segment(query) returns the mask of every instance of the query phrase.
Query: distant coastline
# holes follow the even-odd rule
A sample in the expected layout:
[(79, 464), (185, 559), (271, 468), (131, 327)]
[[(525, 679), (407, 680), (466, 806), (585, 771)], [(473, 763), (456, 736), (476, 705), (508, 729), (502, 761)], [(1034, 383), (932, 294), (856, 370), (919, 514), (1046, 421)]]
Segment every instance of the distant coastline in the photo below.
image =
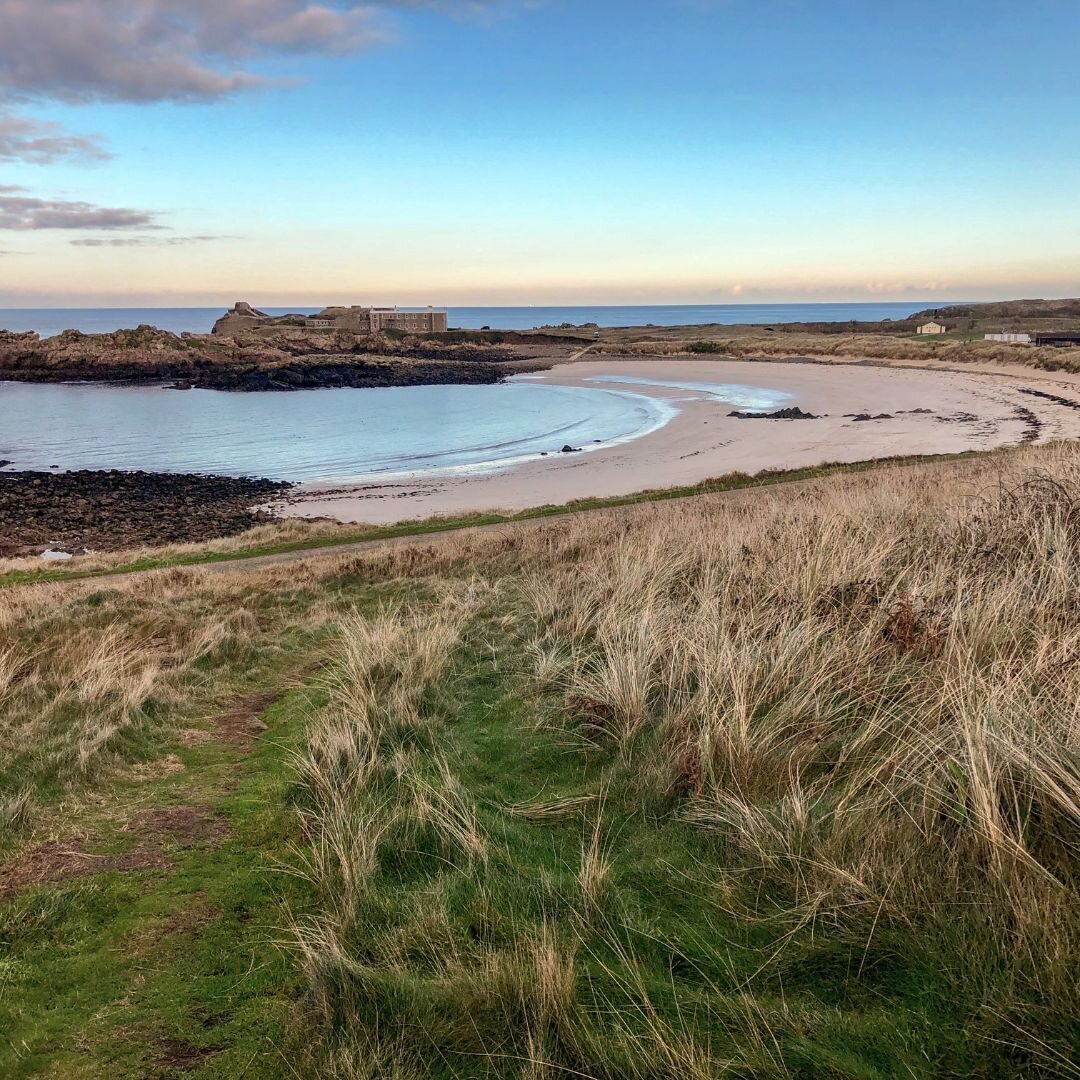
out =
[[(399, 308), (326, 308), (313, 319), (297, 312), (283, 319), (243, 302), (214, 318), (209, 334), (174, 328), (209, 321), (202, 309), (60, 309), (47, 314), (57, 323), (128, 324), (123, 329), (90, 333), (71, 326), (54, 335), (0, 328), (0, 381), (117, 383), (237, 391), (251, 391), (497, 383), (512, 375), (544, 370), (591, 353), (612, 357), (707, 355), (730, 358), (851, 358), (867, 360), (1002, 362), (1080, 372), (1080, 300), (1026, 300), (920, 309), (898, 304), (726, 305), (712, 308), (684, 306), (615, 308), (509, 308), (467, 309), (473, 322), (490, 319), (478, 329), (447, 329), (447, 313), (433, 308), (410, 314)], [(44, 313), (7, 314), (8, 327), (41, 323)], [(495, 324), (517, 322), (541, 324), (536, 330), (519, 330)], [(463, 322), (461, 308), (452, 317)]]
[[(952, 302), (919, 300), (909, 302), (792, 304), (652, 305), (609, 306), (605, 305), (449, 307), (449, 325), (463, 329), (483, 329), (524, 330), (567, 323), (578, 325), (594, 322), (606, 327), (656, 326), (681, 326), (697, 324), (737, 325), (742, 324), (902, 320), (922, 310)], [(208, 333), (222, 313), (222, 307), (162, 307), (158, 308), (0, 308), (0, 329), (18, 332), (33, 331), (46, 338), (71, 328), (86, 333), (108, 333), (146, 323), (172, 333)], [(303, 306), (263, 308), (272, 315), (316, 314), (322, 308)], [(424, 310), (402, 305), (401, 311)]]

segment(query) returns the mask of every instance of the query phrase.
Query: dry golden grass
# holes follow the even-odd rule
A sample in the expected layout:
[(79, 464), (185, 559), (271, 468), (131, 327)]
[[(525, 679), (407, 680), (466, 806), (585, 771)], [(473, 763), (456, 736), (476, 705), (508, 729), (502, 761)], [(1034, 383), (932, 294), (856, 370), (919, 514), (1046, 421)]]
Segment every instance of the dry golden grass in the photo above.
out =
[(288, 653), (300, 636), (324, 624), (336, 601), (319, 591), (323, 580), (336, 573), (341, 563), (330, 558), (296, 567), (270, 567), (240, 577), (221, 575), (195, 568), (166, 570), (134, 577), (0, 589), (0, 829), (25, 825), (40, 790), (96, 778), (124, 767), (129, 760), (149, 755), (182, 719), (221, 708), (254, 677), (292, 659)]
[[(787, 893), (792, 925), (868, 916), (918, 923), (948, 937), (952, 912), (978, 894), (982, 925), (1010, 961), (1064, 998), (1074, 990), (1075, 860), (1080, 818), (1080, 710), (1080, 628), (1076, 620), (1080, 574), (1080, 453), (1072, 446), (1016, 455), (996, 485), (976, 496), (971, 480), (929, 484), (918, 471), (870, 480), (829, 482), (795, 500), (776, 495), (737, 510), (684, 508), (625, 535), (594, 536), (587, 553), (568, 565), (553, 561), (523, 586), (537, 625), (536, 655), (569, 648), (575, 659), (562, 678), (568, 710), (586, 736), (636, 755), (652, 789), (682, 797), (685, 818), (722, 834), (745, 860)], [(959, 478), (984, 471), (979, 466), (952, 471)]]
[[(880, 934), (900, 934), (932, 962), (934, 986), (965, 1002), (963, 1044), (1008, 1044), (1005, 1069), (1022, 1060), (1026, 1075), (1069, 1074), (1062, 1032), (1077, 1009), (1077, 846), (1080, 839), (1080, 447), (1059, 444), (944, 465), (888, 470), (572, 518), (228, 575), (192, 568), (100, 582), (13, 588), (0, 592), (0, 827), (21, 828), (33, 813), (40, 785), (73, 783), (129, 760), (131, 745), (210, 707), (240, 679), (283, 658), (301, 632), (324, 626), (318, 657), (328, 659), (291, 757), (303, 835), (292, 863), (317, 899), (284, 934), (305, 975), (317, 1016), (309, 1074), (350, 1077), (451, 1075), (685, 1077), (798, 1075), (791, 1049), (835, 1038), (837, 1060), (865, 1065), (878, 1052), (904, 1053), (917, 1027), (890, 1036), (890, 997), (866, 1009), (883, 1042), (848, 1036), (848, 1008), (759, 986), (793, 942), (835, 941), (855, 950), (845, 984), (857, 982)], [(730, 929), (767, 924), (777, 933), (740, 968)], [(555, 778), (538, 777), (517, 759), (540, 742)], [(382, 610), (366, 615), (345, 590), (375, 584)], [(683, 857), (677, 882), (664, 875), (667, 857)]]
[[(558, 702), (546, 722), (622, 759), (642, 799), (723, 840), (731, 861), (699, 869), (722, 893), (727, 915), (781, 919), (789, 935), (864, 932), (867, 950), (880, 928), (903, 928), (934, 944), (956, 986), (972, 988), (992, 966), (1012, 989), (991, 991), (982, 1008), (1050, 1073), (1062, 1068), (1062, 1048), (1041, 1046), (1039, 1000), (1061, 1015), (1076, 999), (1080, 712), (1080, 449), (1059, 445), (942, 467), (837, 478), (730, 499), (704, 499), (442, 543), (421, 558), (399, 550), (363, 555), (345, 565), (370, 581), (402, 575), (451, 582), (462, 570), (492, 582), (467, 603), (447, 585), (430, 611), (348, 625), (341, 674), (299, 769), (311, 793), (309, 867), (332, 906), (296, 931), (303, 962), (327, 1015), (343, 1022), (412, 968), (405, 945), (361, 963), (351, 951), (361, 895), (390, 846), (417, 845), (427, 829), (440, 856), (483, 885), (491, 852), (464, 790), (440, 754), (430, 696), (472, 618), (512, 609), (532, 627), (518, 654), (523, 685)], [(561, 926), (541, 941), (526, 933), (527, 962), (499, 950), (467, 969), (433, 892), (426, 920), (417, 915), (404, 937), (425, 939), (442, 986), (507, 1001), (522, 974), (528, 1076), (553, 1074), (546, 1035), (557, 1012), (584, 1059), (637, 1057), (636, 1076), (714, 1076), (728, 1066), (786, 1075), (778, 1032), (807, 1024), (748, 996), (722, 999), (738, 1054), (726, 1065), (690, 1031), (655, 1009), (634, 955), (614, 936), (604, 940), (604, 961), (622, 1004), (596, 1000), (591, 1007), (613, 1018), (602, 1037), (575, 1012), (572, 972), (579, 943)], [(613, 870), (599, 812), (584, 831), (577, 877), (582, 927), (604, 909)], [(512, 804), (503, 812), (541, 825), (563, 822), (603, 805), (602, 792)]]

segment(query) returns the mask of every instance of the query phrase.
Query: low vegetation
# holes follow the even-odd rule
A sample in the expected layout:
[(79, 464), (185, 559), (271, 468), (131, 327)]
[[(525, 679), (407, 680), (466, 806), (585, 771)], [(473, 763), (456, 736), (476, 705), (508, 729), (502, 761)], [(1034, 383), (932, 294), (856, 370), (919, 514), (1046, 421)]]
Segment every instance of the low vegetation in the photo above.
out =
[(0, 558), (0, 587), (74, 580), (97, 576), (104, 572), (119, 574), (172, 567), (202, 565), (305, 552), (356, 544), (371, 544), (420, 536), (603, 510), (648, 502), (654, 502), (756, 488), (878, 468), (961, 459), (972, 455), (967, 453), (891, 457), (852, 463), (828, 463), (812, 467), (762, 470), (754, 474), (733, 472), (692, 485), (644, 491), (626, 496), (593, 497), (562, 504), (544, 505), (513, 513), (484, 512), (455, 517), (436, 517), (380, 526), (342, 523), (327, 519), (280, 518), (207, 541), (87, 552), (45, 569), (39, 556)]
[(1053, 446), (930, 466), (831, 476), (735, 499), (717, 495), (501, 529), (224, 576), (196, 567), (120, 579), (21, 586), (0, 591), (0, 764), (5, 832), (0, 878), (0, 1070), (3, 1074), (402, 1077), (794, 1077), (1075, 1076), (1078, 809), (1076, 580), (1080, 580), (1080, 448)]
[(970, 335), (921, 336), (857, 333), (766, 332), (754, 327), (715, 327), (707, 337), (699, 326), (689, 338), (660, 333), (646, 337), (606, 340), (597, 351), (608, 357), (649, 357), (684, 354), (725, 356), (740, 359), (765, 359), (788, 360), (795, 358), (846, 361), (868, 360), (944, 364), (1005, 364), (1068, 372), (1080, 372), (1080, 349), (1013, 345), (971, 339)]

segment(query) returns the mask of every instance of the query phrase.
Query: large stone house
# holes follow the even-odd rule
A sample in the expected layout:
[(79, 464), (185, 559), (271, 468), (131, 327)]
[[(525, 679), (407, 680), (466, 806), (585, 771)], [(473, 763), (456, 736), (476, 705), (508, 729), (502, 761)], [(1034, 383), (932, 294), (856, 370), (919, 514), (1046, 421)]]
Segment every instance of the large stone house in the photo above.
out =
[(943, 334), (948, 332), (948, 327), (944, 324), (935, 321), (931, 321), (921, 325), (917, 329), (917, 334), (922, 335), (934, 335)]

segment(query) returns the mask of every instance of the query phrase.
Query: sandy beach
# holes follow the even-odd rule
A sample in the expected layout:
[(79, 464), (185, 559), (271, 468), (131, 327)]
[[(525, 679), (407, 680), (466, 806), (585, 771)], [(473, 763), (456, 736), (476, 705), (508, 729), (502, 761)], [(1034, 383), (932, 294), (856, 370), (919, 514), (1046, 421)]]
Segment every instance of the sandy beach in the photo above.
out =
[[(900, 364), (773, 362), (668, 359), (586, 361), (561, 365), (533, 379), (553, 385), (598, 386), (589, 379), (605, 376), (604, 387), (667, 399), (679, 411), (664, 427), (632, 442), (569, 454), (556, 453), (500, 471), (477, 474), (435, 473), (386, 482), (372, 481), (354, 487), (308, 484), (275, 509), (284, 516), (329, 517), (348, 522), (385, 523), (479, 511), (511, 511), (591, 497), (628, 495), (643, 490), (693, 484), (734, 471), (752, 473), (771, 468), (789, 468), (894, 456), (984, 450), (1021, 443), (1080, 437), (1080, 378), (1027, 368), (924, 369)], [(786, 404), (816, 415), (812, 420), (739, 419), (727, 415), (736, 407), (717, 393), (694, 388), (693, 384), (743, 384), (792, 394)], [(859, 414), (889, 414), (884, 419), (856, 420)], [(653, 380), (660, 385), (612, 379)]]

